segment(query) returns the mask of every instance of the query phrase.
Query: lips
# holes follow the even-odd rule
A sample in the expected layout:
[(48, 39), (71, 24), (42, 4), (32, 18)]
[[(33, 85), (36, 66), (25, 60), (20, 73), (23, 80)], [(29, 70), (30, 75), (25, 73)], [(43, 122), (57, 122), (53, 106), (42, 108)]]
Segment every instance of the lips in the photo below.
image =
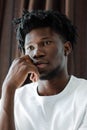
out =
[(48, 65), (48, 62), (44, 61), (39, 61), (35, 63), (34, 63), (36, 67), (40, 68), (44, 68), (45, 67)]

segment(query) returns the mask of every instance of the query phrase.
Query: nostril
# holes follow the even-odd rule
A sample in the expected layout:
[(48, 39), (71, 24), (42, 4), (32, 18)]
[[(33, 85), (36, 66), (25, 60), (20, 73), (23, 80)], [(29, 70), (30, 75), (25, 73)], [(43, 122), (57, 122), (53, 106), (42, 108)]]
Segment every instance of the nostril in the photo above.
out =
[(34, 56), (32, 57), (36, 59), (41, 58), (45, 56), (45, 53), (41, 51), (38, 50)]

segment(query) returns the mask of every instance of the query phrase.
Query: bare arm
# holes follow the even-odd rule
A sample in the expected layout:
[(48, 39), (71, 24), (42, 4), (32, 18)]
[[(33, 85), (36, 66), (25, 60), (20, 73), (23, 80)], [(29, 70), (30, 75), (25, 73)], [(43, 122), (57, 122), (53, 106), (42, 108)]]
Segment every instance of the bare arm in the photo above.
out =
[(11, 67), (7, 75), (2, 87), (1, 105), (0, 118), (0, 130), (16, 130), (15, 126), (14, 117), (14, 97), (16, 89), (22, 85), (29, 73), (33, 73), (32, 74), (30, 79), (33, 81), (36, 81), (39, 75), (37, 70), (35, 66), (33, 65), (28, 56), (24, 56), (20, 58), (15, 60), (11, 66)]
[[(5, 90), (4, 94), (2, 95), (1, 104), (0, 119), (0, 130), (15, 130), (14, 117), (14, 113), (13, 115), (14, 111), (14, 99), (15, 89), (13, 90), (8, 91), (10, 92), (6, 92), (9, 90)], [(5, 86), (8, 88), (9, 88), (9, 86)]]

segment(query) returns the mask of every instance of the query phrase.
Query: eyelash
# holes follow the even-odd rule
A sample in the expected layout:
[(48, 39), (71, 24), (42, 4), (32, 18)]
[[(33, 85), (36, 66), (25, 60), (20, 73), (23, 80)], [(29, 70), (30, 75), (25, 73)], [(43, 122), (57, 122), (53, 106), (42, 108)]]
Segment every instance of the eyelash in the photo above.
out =
[(44, 41), (43, 43), (44, 47), (45, 45), (49, 45), (53, 42), (51, 41)]
[(31, 45), (32, 46), (29, 46), (30, 51), (31, 50), (34, 50), (35, 48), (35, 47)]

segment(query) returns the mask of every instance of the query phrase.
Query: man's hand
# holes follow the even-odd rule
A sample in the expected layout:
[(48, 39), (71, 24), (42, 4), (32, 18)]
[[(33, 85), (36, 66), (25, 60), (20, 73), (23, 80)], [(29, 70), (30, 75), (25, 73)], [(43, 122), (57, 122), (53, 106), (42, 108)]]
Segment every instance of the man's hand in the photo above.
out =
[(1, 106), (0, 117), (0, 130), (15, 130), (16, 128), (15, 129), (14, 116), (14, 100), (15, 90), (23, 84), (26, 79), (28, 75), (28, 74), (32, 74), (30, 76), (30, 80), (34, 81), (33, 82), (38, 80), (39, 76), (39, 74), (37, 68), (33, 64), (31, 60), (28, 55), (25, 55), (25, 56), (15, 59), (12, 64), (6, 77), (3, 83), (2, 90), (1, 104), (0, 108)]
[(39, 76), (39, 74), (37, 68), (33, 64), (31, 60), (28, 55), (24, 55), (26, 56), (23, 56), (14, 60), (12, 64), (6, 77), (3, 85), (8, 86), (12, 86), (17, 88), (21, 86), (24, 82), (26, 79), (28, 75), (28, 74), (32, 74), (30, 76), (30, 80), (32, 80), (34, 82), (38, 80)]

